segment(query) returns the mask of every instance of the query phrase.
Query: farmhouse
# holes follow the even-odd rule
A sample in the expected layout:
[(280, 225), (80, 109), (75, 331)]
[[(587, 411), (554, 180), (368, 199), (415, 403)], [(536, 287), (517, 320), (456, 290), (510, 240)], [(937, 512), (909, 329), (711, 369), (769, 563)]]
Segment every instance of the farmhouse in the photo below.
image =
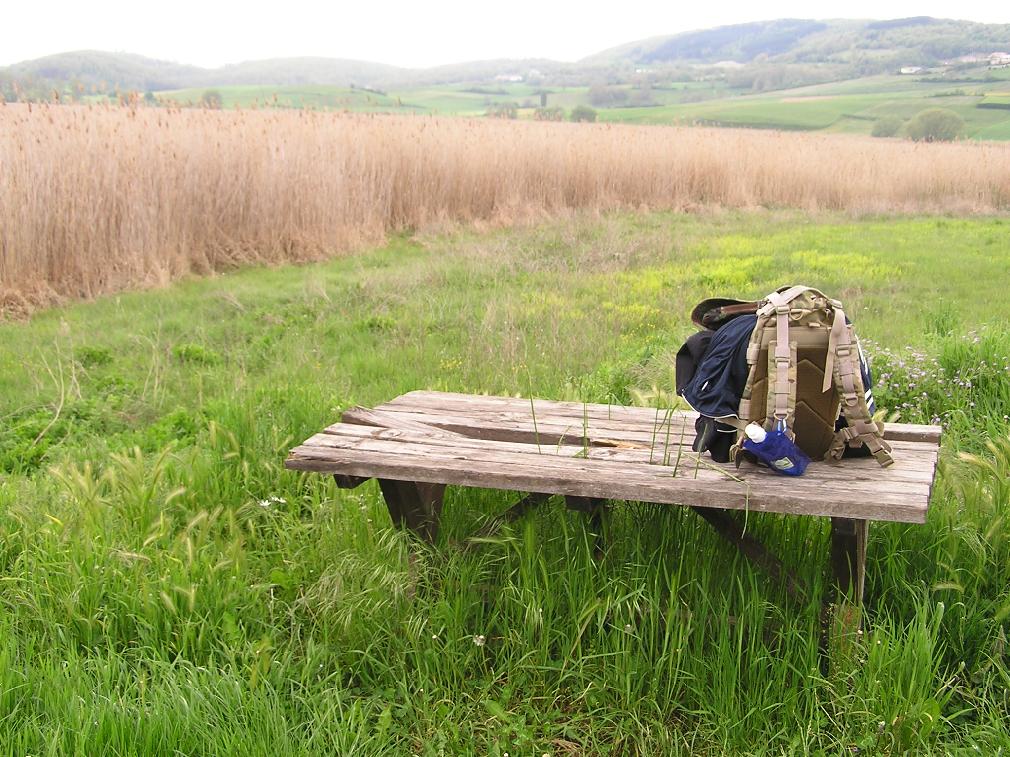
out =
[(988, 63), (990, 69), (1006, 68), (1010, 66), (1010, 53), (1002, 52), (995, 52), (990, 55)]
[(911, 75), (921, 73), (924, 69), (920, 66), (905, 66), (900, 69), (900, 74), (907, 75)]

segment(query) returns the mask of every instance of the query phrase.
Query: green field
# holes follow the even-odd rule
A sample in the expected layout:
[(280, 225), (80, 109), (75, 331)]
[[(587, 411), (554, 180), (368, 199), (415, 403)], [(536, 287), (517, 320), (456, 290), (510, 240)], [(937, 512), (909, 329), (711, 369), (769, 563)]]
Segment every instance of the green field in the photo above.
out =
[(372, 111), (390, 111), (402, 109), (402, 104), (398, 103), (395, 97), (367, 90), (319, 85), (298, 85), (285, 87), (267, 86), (229, 86), (204, 89), (168, 90), (157, 93), (159, 100), (183, 104), (198, 105), (206, 92), (211, 91), (221, 94), (223, 108), (233, 108), (269, 107), (350, 110), (367, 112)]
[(678, 123), (810, 131), (824, 131), (869, 134), (876, 119), (893, 116), (907, 121), (924, 109), (945, 108), (956, 112), (965, 122), (965, 136), (976, 139), (1003, 139), (1010, 130), (1010, 113), (993, 107), (993, 102), (1002, 105), (1004, 94), (1007, 86), (1006, 80), (968, 82), (946, 82), (916, 81), (912, 77), (878, 76), (864, 79), (771, 92), (757, 95), (737, 95), (694, 103), (645, 108), (624, 108), (601, 111), (600, 119), (638, 123)]
[[(561, 107), (567, 112), (580, 104), (595, 107), (600, 121), (648, 124), (695, 124), (734, 127), (869, 134), (875, 121), (892, 115), (906, 121), (927, 108), (953, 109), (965, 122), (965, 136), (974, 139), (997, 140), (1010, 139), (1010, 96), (1006, 95), (1010, 78), (1004, 70), (990, 71), (982, 70), (959, 74), (959, 79), (883, 75), (757, 94), (730, 87), (724, 80), (658, 83), (648, 91), (649, 106), (594, 106), (589, 87), (542, 87), (520, 83), (484, 83), (445, 85), (383, 92), (322, 86), (274, 87), (219, 87), (224, 107), (285, 107), (346, 110), (365, 112), (420, 113), (480, 117), (496, 104), (511, 103), (518, 105), (520, 118), (532, 118), (543, 91), (549, 107)], [(159, 99), (198, 104), (205, 90), (192, 89), (158, 93)], [(639, 94), (633, 86), (622, 86), (630, 101)]]
[[(253, 269), (39, 313), (31, 322), (0, 324), (0, 749), (4, 754), (423, 755), (998, 753), (1010, 746), (1010, 657), (1006, 641), (1010, 611), (1010, 309), (1005, 292), (1010, 225), (1005, 219), (867, 219), (766, 212), (579, 217), (519, 230), (393, 240), (382, 249), (313, 266)], [(821, 675), (818, 594), (799, 601), (752, 567), (685, 508), (619, 503), (609, 524), (606, 556), (596, 563), (585, 521), (556, 502), (493, 539), (467, 546), (467, 534), (511, 502), (504, 493), (449, 489), (440, 543), (408, 562), (409, 540), (392, 529), (376, 485), (341, 491), (322, 476), (284, 471), (285, 451), (355, 404), (371, 405), (416, 388), (603, 401), (662, 403), (670, 394), (672, 361), (695, 301), (708, 295), (757, 296), (796, 280), (842, 296), (873, 356), (879, 403), (909, 422), (941, 419), (946, 427), (940, 480), (926, 526), (876, 523), (869, 534), (866, 631), (852, 659), (832, 661), (833, 674)], [(824, 522), (751, 514), (748, 526), (819, 592), (824, 589)]]

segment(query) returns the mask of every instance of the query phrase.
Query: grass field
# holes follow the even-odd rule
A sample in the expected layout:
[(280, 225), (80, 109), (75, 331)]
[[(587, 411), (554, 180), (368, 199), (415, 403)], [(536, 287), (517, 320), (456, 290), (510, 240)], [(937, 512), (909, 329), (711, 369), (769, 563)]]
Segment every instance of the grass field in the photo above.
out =
[(870, 134), (875, 120), (890, 116), (908, 120), (924, 109), (944, 107), (957, 113), (965, 120), (965, 136), (975, 139), (1001, 139), (1010, 125), (1010, 112), (992, 107), (1001, 102), (1007, 87), (1007, 80), (961, 82), (921, 81), (899, 76), (876, 76), (867, 78), (758, 94), (737, 94), (696, 103), (662, 105), (658, 107), (609, 109), (601, 112), (602, 120), (651, 124), (674, 123), (782, 129), (789, 131), (821, 131)]
[[(906, 121), (925, 109), (940, 107), (956, 111), (965, 121), (965, 137), (982, 140), (1010, 139), (1010, 110), (1004, 108), (1010, 77), (1006, 72), (981, 69), (958, 73), (949, 77), (881, 75), (755, 94), (728, 85), (725, 80), (660, 83), (650, 89), (651, 104), (645, 107), (596, 106), (601, 121), (643, 124), (689, 124), (802, 131), (819, 131), (870, 134), (874, 120), (894, 115)], [(377, 112), (481, 116), (494, 104), (509, 102), (520, 106), (519, 117), (531, 119), (541, 91), (547, 91), (547, 105), (569, 111), (577, 105), (592, 105), (589, 87), (541, 87), (524, 83), (443, 85), (380, 93), (321, 86), (277, 88), (265, 87), (218, 87), (226, 107), (275, 106)], [(181, 103), (199, 103), (203, 89), (157, 93), (160, 98)], [(635, 92), (630, 86), (624, 86), (630, 96)]]
[[(1004, 279), (1010, 227), (1006, 219), (884, 218), (859, 221), (824, 214), (711, 212), (695, 214), (577, 215), (512, 231), (398, 238), (382, 249), (322, 264), (238, 272), (39, 313), (29, 322), (0, 324), (0, 752), (7, 754), (391, 754), (797, 754), (1000, 753), (1010, 744), (1010, 587), (1010, 423), (1010, 326)], [(874, 356), (878, 402), (913, 422), (941, 418), (946, 428), (941, 476), (927, 525), (873, 524), (868, 551), (867, 629), (852, 659), (821, 676), (817, 596), (798, 602), (742, 560), (687, 509), (632, 504), (615, 507), (604, 560), (595, 563), (584, 521), (555, 503), (494, 539), (464, 548), (468, 533), (510, 501), (500, 493), (450, 489), (440, 543), (408, 562), (409, 542), (391, 527), (376, 486), (340, 491), (323, 477), (284, 471), (285, 451), (353, 404), (373, 404), (415, 387), (583, 400), (662, 401), (691, 304), (708, 294), (760, 295), (783, 283), (801, 280), (842, 297)], [(824, 522), (751, 515), (748, 526), (819, 590), (824, 587)]]
[(183, 105), (199, 105), (204, 94), (210, 90), (220, 94), (223, 108), (243, 108), (266, 107), (350, 110), (361, 112), (393, 112), (410, 110), (394, 97), (368, 90), (318, 85), (299, 85), (286, 87), (268, 86), (229, 86), (204, 89), (168, 90), (157, 93), (160, 100)]

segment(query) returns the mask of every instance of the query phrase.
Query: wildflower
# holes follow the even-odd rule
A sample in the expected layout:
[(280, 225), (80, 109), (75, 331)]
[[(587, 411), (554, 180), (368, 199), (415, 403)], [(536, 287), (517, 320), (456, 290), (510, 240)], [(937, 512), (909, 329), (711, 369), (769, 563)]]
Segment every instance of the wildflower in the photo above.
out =
[(624, 631), (627, 633), (631, 633), (633, 629), (632, 628), (631, 624), (626, 624), (624, 627)]
[(485, 645), (486, 640), (485, 636), (481, 634), (473, 635), (473, 642), (475, 646), (482, 647)]
[(286, 504), (286, 500), (282, 497), (274, 496), (269, 497), (258, 502), (258, 505), (262, 508), (268, 509), (275, 504)]

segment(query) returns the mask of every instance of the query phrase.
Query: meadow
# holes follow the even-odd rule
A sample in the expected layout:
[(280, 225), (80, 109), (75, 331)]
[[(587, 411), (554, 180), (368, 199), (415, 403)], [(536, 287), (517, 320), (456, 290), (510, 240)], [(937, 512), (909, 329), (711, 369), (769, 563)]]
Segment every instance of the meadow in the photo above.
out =
[(892, 117), (907, 121), (923, 110), (940, 107), (957, 113), (965, 122), (964, 137), (975, 140), (1004, 140), (1010, 138), (1010, 112), (998, 108), (1010, 90), (1010, 78), (1005, 71), (973, 71), (948, 77), (881, 75), (759, 93), (735, 92), (712, 92), (710, 97), (699, 102), (658, 102), (655, 106), (607, 109), (600, 112), (600, 120), (629, 123), (664, 124), (678, 123), (781, 130), (869, 135), (877, 119)]
[(105, 106), (5, 105), (0, 114), (0, 313), (24, 314), (41, 305), (165, 283), (190, 274), (225, 270), (244, 263), (305, 262), (378, 244), (388, 235), (447, 228), (502, 226), (575, 211), (601, 212), (620, 209), (781, 208), (869, 213), (995, 213), (1010, 208), (1010, 146), (995, 144), (918, 144), (844, 136), (796, 135), (748, 131), (352, 114), (303, 110), (224, 111)]
[[(1004, 217), (853, 216), (835, 211), (707, 209), (691, 213), (564, 211), (556, 219), (497, 229), (394, 235), (381, 246), (324, 263), (241, 270), (38, 312), (29, 321), (0, 324), (0, 754), (337, 754), (502, 755), (800, 753), (1001, 753), (1010, 746), (1010, 530), (1010, 326), (1005, 287), (1010, 225)], [(820, 599), (826, 568), (809, 558), (824, 551), (827, 528), (821, 520), (751, 515), (749, 524), (816, 592), (798, 600), (747, 563), (686, 508), (617, 503), (601, 561), (584, 521), (557, 501), (487, 540), (468, 536), (512, 501), (505, 493), (450, 489), (440, 541), (425, 549), (392, 528), (374, 481), (352, 492), (281, 467), (287, 449), (354, 404), (373, 404), (415, 388), (665, 405), (670, 400), (672, 356), (689, 329), (689, 307), (708, 294), (755, 296), (799, 279), (842, 297), (874, 359), (879, 404), (908, 421), (944, 423), (943, 462), (927, 525), (873, 524), (868, 551), (867, 626), (852, 659), (833, 660), (827, 675), (818, 652)]]
[[(519, 119), (533, 119), (543, 92), (548, 107), (559, 107), (568, 112), (578, 105), (594, 107), (601, 122), (664, 125), (693, 125), (870, 135), (875, 121), (888, 116), (908, 120), (924, 109), (941, 108), (952, 110), (965, 121), (965, 137), (974, 140), (1010, 140), (1010, 113), (1006, 105), (1010, 88), (1009, 70), (978, 69), (951, 72), (947, 75), (879, 75), (759, 92), (735, 85), (726, 78), (710, 77), (689, 81), (658, 81), (643, 90), (640, 85), (613, 85), (607, 90), (615, 95), (615, 102), (601, 103), (593, 99), (590, 86), (552, 86), (523, 83), (489, 82), (435, 85), (379, 92), (328, 86), (262, 87), (217, 87), (226, 108), (280, 107), (476, 117), (485, 115), (495, 104), (510, 103), (517, 105)], [(205, 89), (157, 92), (159, 100), (180, 105), (199, 104)]]

